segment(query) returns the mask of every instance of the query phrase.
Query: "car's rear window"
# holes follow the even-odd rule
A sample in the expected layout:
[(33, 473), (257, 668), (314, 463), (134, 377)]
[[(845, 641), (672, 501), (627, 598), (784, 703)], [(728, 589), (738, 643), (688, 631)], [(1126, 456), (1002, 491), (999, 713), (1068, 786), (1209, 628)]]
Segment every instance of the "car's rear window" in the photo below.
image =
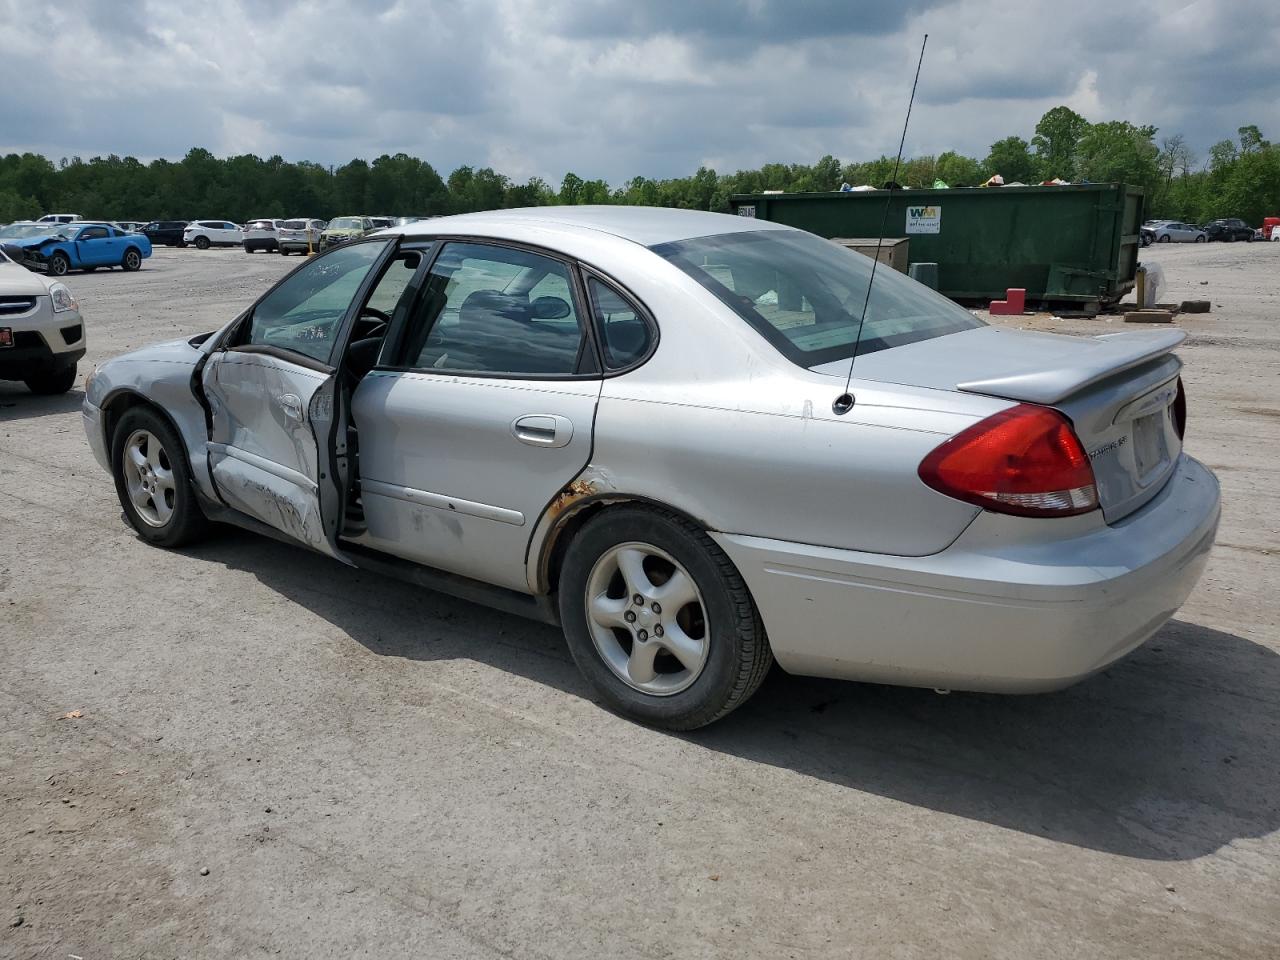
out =
[[(711, 291), (790, 360), (806, 368), (853, 356), (855, 341), (860, 355), (985, 325), (972, 313), (882, 263), (877, 268), (869, 302), (866, 293), (873, 263), (872, 259), (804, 231), (770, 230), (725, 234), (663, 244), (651, 248)], [(866, 303), (865, 323), (860, 323)]]
[(282, 229), (295, 230), (307, 229), (307, 220), (298, 220), (288, 220), (283, 222), (281, 226)]

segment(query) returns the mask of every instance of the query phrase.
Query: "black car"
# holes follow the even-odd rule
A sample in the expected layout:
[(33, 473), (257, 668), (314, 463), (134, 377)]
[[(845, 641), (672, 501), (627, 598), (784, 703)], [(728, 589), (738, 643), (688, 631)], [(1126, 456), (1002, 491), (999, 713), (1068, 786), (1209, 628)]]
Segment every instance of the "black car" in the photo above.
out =
[(184, 239), (184, 231), (188, 223), (188, 221), (154, 221), (145, 225), (141, 231), (150, 240), (153, 245), (168, 245), (182, 247), (186, 246)]
[(1206, 232), (1210, 241), (1218, 241), (1233, 242), (1237, 240), (1244, 240), (1251, 243), (1254, 238), (1255, 230), (1242, 220), (1234, 218), (1215, 220), (1205, 224), (1203, 228)]

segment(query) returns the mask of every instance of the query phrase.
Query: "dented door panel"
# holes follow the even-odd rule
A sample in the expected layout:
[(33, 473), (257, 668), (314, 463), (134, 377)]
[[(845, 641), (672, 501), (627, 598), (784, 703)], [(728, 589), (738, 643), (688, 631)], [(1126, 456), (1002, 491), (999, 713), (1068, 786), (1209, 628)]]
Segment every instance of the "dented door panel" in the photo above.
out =
[(316, 436), (329, 437), (334, 375), (266, 354), (231, 350), (214, 355), (203, 370), (203, 383), (213, 416), (209, 447), (210, 472), (220, 497), (229, 505), (318, 550), (337, 556), (328, 538), (320, 507), (320, 456)]
[(600, 380), (511, 380), (409, 372), (375, 371), (364, 379), (353, 397), (352, 416), (360, 431), (361, 490), (370, 546), (419, 563), (524, 592), (529, 590), (525, 553), (540, 516), (561, 489), (578, 475), (590, 458), (595, 411), (601, 384)]

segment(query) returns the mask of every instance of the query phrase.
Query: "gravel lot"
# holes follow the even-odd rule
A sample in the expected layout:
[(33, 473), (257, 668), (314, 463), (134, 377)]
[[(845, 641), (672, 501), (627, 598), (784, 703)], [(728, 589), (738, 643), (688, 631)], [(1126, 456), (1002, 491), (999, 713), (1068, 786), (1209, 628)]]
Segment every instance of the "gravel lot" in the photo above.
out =
[[(555, 630), (341, 567), (331, 560), (233, 530), (179, 554), (145, 547), (123, 522), (110, 480), (93, 462), (79, 423), (80, 391), (48, 400), (0, 383), (0, 956), (9, 957), (684, 957), (1280, 957), (1280, 399), (1280, 244), (1215, 244), (1144, 250), (1165, 268), (1170, 300), (1209, 297), (1213, 314), (1183, 318), (1191, 451), (1219, 473), (1226, 513), (1207, 576), (1182, 611), (1152, 642), (1104, 674), (1061, 694), (1019, 698), (935, 693), (773, 675), (753, 703), (712, 728), (682, 737), (647, 730), (612, 716), (592, 701)], [(89, 324), (90, 364), (146, 342), (212, 329), (299, 261), (270, 255), (160, 248), (141, 273), (70, 276)], [(1017, 324), (1080, 334), (1133, 328), (1119, 322), (1032, 318)]]

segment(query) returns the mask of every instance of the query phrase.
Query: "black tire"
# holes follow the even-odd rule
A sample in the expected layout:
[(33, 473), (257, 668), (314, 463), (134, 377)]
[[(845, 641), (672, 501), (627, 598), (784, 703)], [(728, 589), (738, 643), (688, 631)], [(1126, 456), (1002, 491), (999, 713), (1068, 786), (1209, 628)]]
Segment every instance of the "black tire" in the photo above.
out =
[(1168, 234), (1158, 237), (1157, 242), (1166, 243), (1171, 242), (1171, 237)]
[(70, 268), (70, 262), (66, 255), (60, 252), (55, 252), (49, 260), (48, 271), (50, 275), (60, 277), (66, 275)]
[[(185, 449), (174, 429), (164, 417), (154, 410), (146, 407), (136, 407), (126, 412), (115, 428), (111, 446), (112, 468), (117, 494), (126, 517), (142, 539), (156, 546), (174, 548), (199, 540), (207, 533), (209, 522), (200, 509), (196, 499)], [(162, 449), (160, 456), (162, 463), (167, 463), (174, 479), (172, 511), (165, 522), (159, 525), (147, 522), (131, 499), (128, 491), (124, 461), (128, 441), (137, 431), (146, 431), (158, 440)]]
[(196, 248), (203, 251), (208, 249), (210, 246), (210, 240), (205, 236), (199, 236), (193, 241)]
[(1198, 236), (1195, 241), (1197, 243), (1206, 243), (1206, 236)]
[(56, 395), (66, 393), (74, 385), (77, 374), (77, 368), (75, 363), (56, 368), (52, 371), (32, 375), (24, 379), (25, 384), (31, 392), (40, 395)]
[(176, 242), (175, 246), (179, 248), (184, 248), (188, 245), (185, 240), (180, 240)]
[(125, 252), (122, 259), (121, 264), (122, 269), (127, 272), (134, 272), (140, 270), (142, 262), (141, 252), (135, 247), (129, 247)]
[[(639, 722), (671, 730), (693, 730), (717, 720), (747, 701), (758, 688), (774, 662), (764, 627), (746, 585), (731, 561), (703, 530), (676, 514), (663, 510), (628, 506), (609, 509), (589, 522), (574, 537), (566, 553), (559, 581), (559, 611), (571, 655), (586, 678), (609, 708)], [(615, 546), (633, 542), (657, 547), (683, 566), (700, 591), (710, 641), (705, 663), (689, 687), (668, 695), (645, 693), (624, 682), (604, 660), (593, 639), (586, 608), (587, 585), (597, 561)]]

